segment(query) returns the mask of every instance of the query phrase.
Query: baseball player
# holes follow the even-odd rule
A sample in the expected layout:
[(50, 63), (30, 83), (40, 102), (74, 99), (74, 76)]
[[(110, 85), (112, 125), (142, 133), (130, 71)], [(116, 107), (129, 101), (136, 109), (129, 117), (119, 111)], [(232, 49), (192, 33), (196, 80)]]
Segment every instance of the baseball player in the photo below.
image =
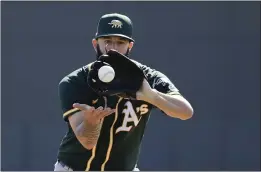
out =
[[(152, 109), (159, 108), (165, 115), (183, 120), (191, 118), (193, 114), (193, 110), (190, 104), (181, 94), (167, 76), (156, 70), (142, 64), (129, 57), (129, 54), (134, 45), (134, 40), (132, 37), (132, 21), (127, 16), (116, 13), (102, 15), (99, 21), (95, 37), (92, 41), (93, 46), (97, 54), (96, 60), (74, 71), (63, 78), (59, 84), (59, 94), (63, 115), (63, 119), (68, 123), (68, 130), (60, 145), (54, 171), (114, 171), (118, 170), (125, 171), (139, 171), (137, 166), (140, 152), (140, 147), (148, 120)], [(97, 78), (97, 73), (103, 65), (110, 66), (115, 69), (115, 77), (112, 82), (104, 83)]]

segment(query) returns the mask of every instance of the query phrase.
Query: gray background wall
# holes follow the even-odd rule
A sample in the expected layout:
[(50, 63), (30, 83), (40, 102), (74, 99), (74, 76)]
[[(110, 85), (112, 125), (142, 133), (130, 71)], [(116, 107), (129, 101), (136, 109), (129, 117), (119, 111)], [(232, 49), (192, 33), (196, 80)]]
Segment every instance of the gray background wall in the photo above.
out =
[(52, 170), (60, 142), (67, 129), (63, 120), (58, 100), (57, 87), (58, 83), (63, 76), (75, 69), (95, 59), (95, 54), (91, 44), (91, 40), (95, 33), (98, 20), (103, 13), (118, 12), (128, 15), (134, 23), (134, 36), (136, 43), (132, 53), (132, 57), (163, 72), (170, 77), (183, 94), (193, 105), (195, 113), (193, 118), (187, 121), (182, 121), (170, 118), (157, 111), (153, 112), (145, 135), (139, 165), (142, 170), (260, 170), (260, 68), (260, 2), (13, 2), (9, 2), (1, 2), (2, 6), (1, 16), (2, 56), (2, 107), (1, 140), (2, 170)]

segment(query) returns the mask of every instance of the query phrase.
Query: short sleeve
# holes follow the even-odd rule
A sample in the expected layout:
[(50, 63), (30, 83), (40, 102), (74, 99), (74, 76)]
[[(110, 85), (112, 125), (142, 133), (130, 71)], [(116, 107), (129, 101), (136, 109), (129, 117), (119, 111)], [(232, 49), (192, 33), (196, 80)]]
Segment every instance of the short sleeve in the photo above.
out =
[(149, 67), (140, 63), (135, 61), (138, 66), (142, 69), (144, 73), (147, 78), (150, 85), (153, 89), (155, 89), (160, 92), (171, 95), (180, 95), (180, 93), (179, 91), (171, 80), (164, 74), (163, 73)]
[(176, 87), (166, 75), (158, 71), (155, 71), (153, 76), (150, 79), (152, 80), (150, 81), (152, 88), (153, 88), (159, 91), (160, 92), (171, 95), (180, 95), (180, 93), (178, 89)]
[(73, 104), (76, 103), (91, 105), (92, 101), (96, 99), (95, 95), (91, 89), (85, 81), (80, 78), (75, 77), (77, 76), (70, 77), (66, 76), (68, 77), (63, 78), (59, 84), (58, 89), (60, 103), (63, 115), (63, 119), (67, 122), (68, 122), (68, 117), (79, 111), (78, 109), (74, 108), (73, 109)]

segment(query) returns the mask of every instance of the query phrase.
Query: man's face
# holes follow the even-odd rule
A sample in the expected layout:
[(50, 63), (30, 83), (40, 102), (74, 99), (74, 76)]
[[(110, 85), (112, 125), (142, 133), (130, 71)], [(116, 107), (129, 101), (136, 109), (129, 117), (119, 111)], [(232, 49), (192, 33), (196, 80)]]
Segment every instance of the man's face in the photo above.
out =
[(109, 51), (110, 49), (114, 49), (123, 54), (128, 54), (128, 53), (131, 49), (133, 46), (133, 42), (130, 42), (129, 40), (116, 36), (112, 36), (110, 37), (106, 37), (98, 38), (98, 40), (93, 39), (93, 45), (96, 51), (98, 56), (100, 56), (102, 54), (106, 54), (106, 51)]

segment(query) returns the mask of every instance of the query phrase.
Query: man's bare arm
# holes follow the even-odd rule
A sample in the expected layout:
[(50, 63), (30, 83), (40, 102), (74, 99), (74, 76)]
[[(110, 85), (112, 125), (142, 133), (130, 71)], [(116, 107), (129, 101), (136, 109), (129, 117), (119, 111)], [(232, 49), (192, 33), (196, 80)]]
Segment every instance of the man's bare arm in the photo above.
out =
[(93, 148), (97, 143), (102, 125), (103, 121), (103, 118), (113, 113), (115, 111), (109, 108), (102, 109), (104, 108), (100, 107), (96, 109), (87, 105), (78, 104), (74, 106), (82, 111), (76, 113), (68, 118), (71, 126), (76, 136), (79, 141), (83, 146), (84, 147), (89, 150)]
[(158, 108), (164, 112), (169, 116), (178, 118), (182, 120), (186, 120), (192, 117), (193, 113), (193, 109), (191, 105), (186, 99), (179, 95), (168, 95), (160, 92), (155, 89), (152, 89), (147, 81), (144, 78), (143, 84), (139, 91), (135, 94), (138, 100), (142, 100), (150, 103)]
[(78, 127), (77, 125), (76, 132), (78, 137), (80, 137), (83, 143), (87, 149), (92, 149), (96, 144), (100, 134), (100, 131), (102, 127), (102, 122), (101, 122), (97, 124), (93, 124), (86, 122), (88, 121), (83, 121)]
[(153, 105), (154, 105), (163, 111), (168, 115), (172, 117), (178, 118), (182, 120), (186, 120), (191, 118), (193, 115), (193, 109), (190, 103), (184, 98), (180, 95), (170, 95), (162, 93), (154, 89), (154, 91), (155, 95), (153, 99), (150, 100)]

